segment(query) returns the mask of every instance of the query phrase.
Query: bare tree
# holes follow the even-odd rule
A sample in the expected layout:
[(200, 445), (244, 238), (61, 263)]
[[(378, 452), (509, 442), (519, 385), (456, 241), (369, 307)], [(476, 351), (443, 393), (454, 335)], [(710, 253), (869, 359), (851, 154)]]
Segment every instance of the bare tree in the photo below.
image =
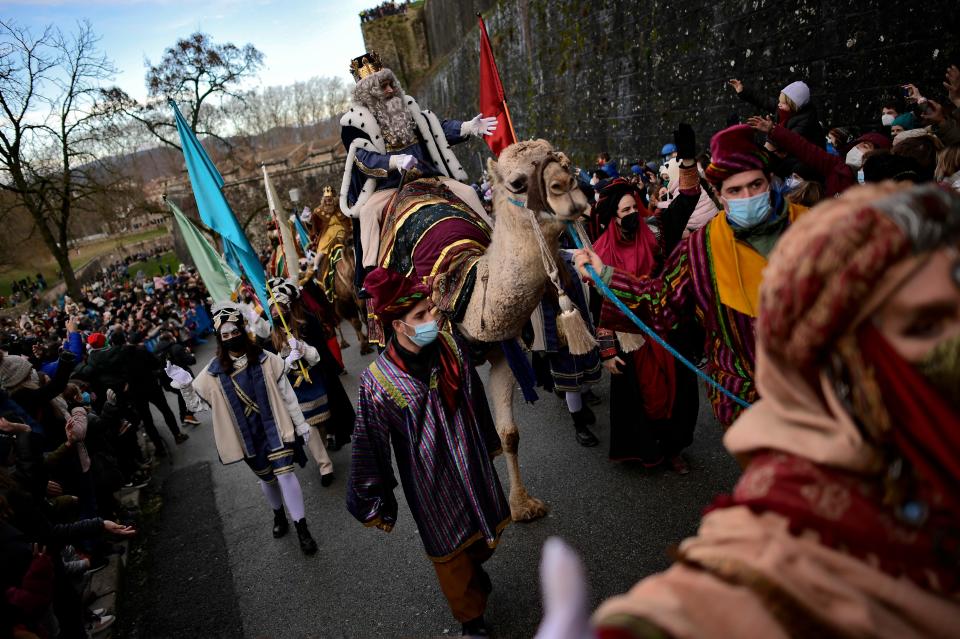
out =
[(249, 43), (240, 48), (231, 43), (217, 44), (206, 34), (197, 32), (166, 49), (160, 62), (156, 66), (147, 61), (146, 81), (148, 97), (144, 103), (138, 102), (121, 89), (114, 87), (105, 92), (109, 99), (131, 117), (141, 123), (159, 142), (180, 149), (175, 126), (167, 105), (168, 98), (176, 100), (192, 130), (199, 136), (209, 135), (224, 141), (218, 133), (221, 115), (219, 108), (225, 99), (243, 100), (243, 95), (239, 89), (244, 80), (254, 77), (263, 64), (263, 54)]
[(0, 188), (13, 195), (12, 204), (29, 214), (39, 235), (58, 263), (71, 295), (79, 295), (79, 288), (68, 256), (73, 214), (94, 198), (120, 181), (114, 170), (100, 160), (110, 136), (103, 133), (110, 126), (113, 111), (99, 100), (101, 82), (115, 74), (113, 64), (97, 49), (98, 39), (88, 22), (79, 23), (75, 34), (65, 34), (53, 27), (48, 27), (37, 37), (30, 30), (8, 21), (0, 21), (0, 106), (4, 117), (0, 119)]

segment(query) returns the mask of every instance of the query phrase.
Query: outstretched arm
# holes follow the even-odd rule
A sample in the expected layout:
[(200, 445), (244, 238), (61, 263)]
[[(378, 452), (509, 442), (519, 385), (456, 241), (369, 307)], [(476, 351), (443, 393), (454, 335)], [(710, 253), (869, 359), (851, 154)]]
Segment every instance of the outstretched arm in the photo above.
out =
[[(575, 254), (575, 262), (581, 275), (587, 276), (585, 265), (590, 263), (619, 300), (623, 302), (638, 318), (659, 334), (663, 335), (673, 329), (687, 313), (692, 297), (692, 284), (689, 255), (689, 238), (684, 238), (672, 253), (659, 277), (638, 276), (604, 265), (592, 250), (578, 250)], [(615, 331), (636, 332), (637, 326), (608, 299), (604, 297), (601, 313), (600, 326)], [(591, 285), (596, 285), (590, 278)]]
[(473, 119), (463, 122), (453, 120), (443, 121), (442, 126), (447, 139), (448, 143), (453, 144), (465, 141), (468, 135), (472, 135), (480, 138), (491, 135), (496, 131), (498, 122), (496, 117), (485, 117), (481, 114), (477, 114)]

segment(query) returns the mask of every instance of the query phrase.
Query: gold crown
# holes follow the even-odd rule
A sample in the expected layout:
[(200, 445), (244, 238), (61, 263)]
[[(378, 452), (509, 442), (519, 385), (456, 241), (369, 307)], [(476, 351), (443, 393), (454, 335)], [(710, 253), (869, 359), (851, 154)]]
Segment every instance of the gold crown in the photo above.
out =
[(354, 78), (357, 82), (383, 69), (383, 64), (379, 55), (375, 52), (369, 52), (352, 60), (350, 70)]
[(324, 187), (323, 192), (323, 197), (330, 197), (334, 196), (334, 191), (332, 187), (328, 185)]

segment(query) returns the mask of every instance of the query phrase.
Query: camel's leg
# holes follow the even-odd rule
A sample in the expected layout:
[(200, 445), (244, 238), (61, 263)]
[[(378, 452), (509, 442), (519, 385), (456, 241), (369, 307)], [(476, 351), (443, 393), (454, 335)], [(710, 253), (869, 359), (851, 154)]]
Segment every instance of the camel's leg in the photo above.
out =
[(345, 349), (350, 347), (350, 344), (346, 340), (341, 326), (339, 322), (337, 325), (337, 331), (340, 338), (339, 343), (341, 350)]
[(363, 331), (363, 327), (362, 323), (358, 317), (351, 317), (350, 322), (356, 332), (360, 347), (360, 353), (364, 355), (371, 353), (373, 349), (370, 347), (368, 339), (366, 335)]
[(506, 459), (510, 483), (509, 503), (513, 521), (530, 521), (544, 516), (548, 509), (543, 501), (528, 494), (521, 477), (518, 458), (519, 432), (513, 417), (513, 396), (515, 380), (504, 355), (498, 351), (493, 351), (490, 358), (491, 366), (488, 398), (491, 404), (496, 425)]

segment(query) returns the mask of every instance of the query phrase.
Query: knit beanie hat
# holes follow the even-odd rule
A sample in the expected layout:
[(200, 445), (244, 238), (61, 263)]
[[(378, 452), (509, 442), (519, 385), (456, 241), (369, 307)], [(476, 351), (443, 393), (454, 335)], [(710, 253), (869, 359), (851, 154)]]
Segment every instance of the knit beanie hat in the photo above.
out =
[(0, 386), (5, 390), (9, 390), (18, 386), (24, 382), (30, 375), (33, 369), (31, 363), (26, 359), (22, 357), (4, 352), (2, 360), (0, 363)]
[(711, 156), (712, 160), (705, 171), (706, 178), (718, 188), (722, 185), (723, 181), (733, 175), (752, 170), (761, 170), (766, 172), (770, 163), (770, 156), (768, 152), (756, 143), (755, 130), (746, 123), (729, 127), (715, 134), (711, 140)]
[(854, 141), (854, 145), (864, 142), (871, 143), (875, 149), (891, 149), (891, 141), (889, 137), (881, 133), (873, 132), (869, 132), (860, 136)]
[(899, 126), (906, 130), (918, 129), (920, 125), (915, 115), (911, 112), (907, 112), (899, 115), (895, 118), (891, 126)]
[(106, 335), (102, 333), (97, 332), (89, 335), (87, 339), (87, 342), (90, 347), (96, 349), (103, 348), (106, 343)]
[(810, 91), (808, 85), (802, 81), (795, 81), (785, 87), (781, 92), (794, 103), (798, 109), (802, 108), (809, 103), (810, 97)]
[(906, 186), (887, 183), (881, 185), (852, 188), (839, 198), (826, 201), (793, 223), (777, 244), (770, 258), (761, 286), (757, 336), (768, 351), (776, 354), (792, 366), (803, 367), (809, 365), (842, 335), (850, 331), (861, 318), (865, 303), (883, 289), (896, 290), (904, 278), (894, 276), (891, 267), (912, 255), (929, 252), (960, 240), (960, 196), (946, 189), (931, 185)]

